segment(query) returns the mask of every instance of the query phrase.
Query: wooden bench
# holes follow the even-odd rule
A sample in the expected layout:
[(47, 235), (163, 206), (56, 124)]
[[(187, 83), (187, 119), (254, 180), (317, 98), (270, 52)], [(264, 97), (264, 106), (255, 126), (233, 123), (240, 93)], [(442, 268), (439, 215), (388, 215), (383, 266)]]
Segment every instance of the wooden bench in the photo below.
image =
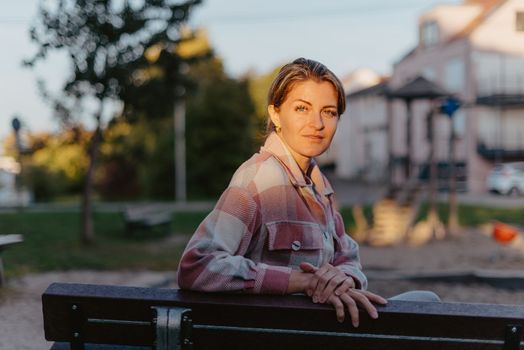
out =
[(158, 226), (166, 226), (169, 231), (172, 219), (172, 212), (164, 206), (151, 204), (146, 204), (144, 205), (133, 205), (125, 206), (123, 212), (124, 221), (126, 226), (126, 233), (131, 234), (137, 229), (149, 229)]
[(47, 340), (55, 341), (52, 350), (153, 349), (159, 350), (194, 349), (250, 349), (259, 350), (296, 349), (407, 350), (466, 349), (473, 350), (486, 349), (513, 350), (522, 349), (522, 325), (524, 321), (524, 306), (390, 301), (386, 307), (379, 307), (379, 319), (373, 321), (364, 312), (360, 313), (361, 320), (359, 328), (353, 328), (349, 320), (338, 324), (333, 309), (327, 305), (313, 304), (306, 296), (272, 296), (229, 294), (211, 294), (181, 291), (174, 289), (161, 289), (54, 283), (48, 287), (42, 297), (45, 335)]
[(5, 276), (2, 258), (1, 254), (3, 250), (4, 250), (9, 246), (19, 243), (23, 242), (23, 236), (18, 234), (11, 234), (9, 235), (0, 235), (0, 287), (4, 286), (5, 280)]

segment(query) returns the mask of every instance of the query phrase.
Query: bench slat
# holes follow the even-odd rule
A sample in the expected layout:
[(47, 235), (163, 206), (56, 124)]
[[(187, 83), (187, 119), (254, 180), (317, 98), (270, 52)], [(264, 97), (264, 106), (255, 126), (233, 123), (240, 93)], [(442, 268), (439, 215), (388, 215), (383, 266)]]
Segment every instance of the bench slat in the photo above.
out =
[[(46, 339), (57, 341), (71, 341), (71, 307), (76, 304), (86, 318), (146, 322), (132, 327), (126, 325), (90, 324), (83, 329), (82, 337), (87, 342), (146, 345), (150, 345), (154, 339), (154, 326), (146, 324), (152, 320), (152, 306), (182, 306), (192, 309), (194, 349), (242, 348), (234, 346), (238, 342), (245, 348), (259, 349), (262, 344), (266, 350), (271, 347), (293, 349), (315, 344), (323, 348), (329, 342), (329, 347), (369, 349), (376, 348), (377, 341), (361, 334), (368, 334), (381, 337), (380, 344), (387, 344), (387, 349), (500, 349), (507, 326), (511, 324), (520, 325), (524, 324), (524, 307), (506, 305), (434, 303), (391, 301), (384, 307), (379, 307), (379, 320), (372, 320), (361, 311), (361, 323), (359, 329), (354, 329), (348, 320), (341, 324), (335, 321), (335, 314), (330, 306), (314, 304), (305, 296), (275, 296), (216, 294), (189, 292), (170, 289), (158, 289), (70, 284), (51, 284), (43, 296), (44, 324)], [(256, 329), (281, 329), (280, 334), (257, 333), (246, 331), (246, 327)], [(295, 335), (296, 332), (311, 331), (310, 335)], [(227, 327), (218, 332), (209, 326)]]

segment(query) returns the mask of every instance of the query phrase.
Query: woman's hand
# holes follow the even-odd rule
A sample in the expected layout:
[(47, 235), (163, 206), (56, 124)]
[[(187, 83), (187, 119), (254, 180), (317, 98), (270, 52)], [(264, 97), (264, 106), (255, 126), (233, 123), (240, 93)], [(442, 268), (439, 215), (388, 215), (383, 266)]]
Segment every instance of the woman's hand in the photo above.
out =
[(355, 287), (355, 283), (352, 277), (348, 276), (339, 269), (331, 264), (327, 264), (319, 268), (316, 267), (308, 263), (301, 263), (300, 268), (305, 272), (312, 273), (313, 275), (310, 279), (305, 291), (308, 296), (312, 297), (313, 302), (325, 303), (331, 295), (341, 296), (349, 290)]
[(373, 293), (355, 288), (354, 280), (350, 277), (346, 275), (336, 267), (328, 264), (318, 268), (308, 263), (301, 263), (300, 268), (305, 272), (312, 273), (309, 283), (305, 291), (309, 296), (312, 296), (314, 302), (328, 303), (334, 306), (338, 321), (343, 322), (345, 318), (345, 309), (347, 308), (354, 327), (358, 327), (359, 323), (359, 314), (358, 305), (364, 308), (370, 316), (374, 319), (378, 318), (378, 313), (372, 302), (383, 305), (387, 303), (385, 299)]
[(337, 297), (334, 293), (328, 298), (327, 302), (335, 307), (336, 314), (338, 322), (343, 322), (345, 318), (345, 308), (349, 313), (353, 327), (359, 327), (359, 314), (358, 305), (362, 306), (370, 316), (371, 318), (376, 319), (378, 318), (378, 313), (372, 302), (384, 305), (388, 302), (385, 299), (371, 292), (357, 289), (352, 289)]

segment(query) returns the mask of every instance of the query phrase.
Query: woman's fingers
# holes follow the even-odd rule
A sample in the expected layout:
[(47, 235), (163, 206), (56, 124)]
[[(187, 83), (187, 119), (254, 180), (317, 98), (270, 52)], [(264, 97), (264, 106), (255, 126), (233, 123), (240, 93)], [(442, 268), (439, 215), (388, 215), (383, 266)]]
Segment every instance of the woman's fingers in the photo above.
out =
[[(310, 280), (309, 286), (307, 287), (306, 291), (308, 295), (309, 296), (313, 296), (316, 290), (319, 283), (319, 281), (324, 274), (328, 271), (329, 271), (329, 267), (332, 265), (326, 264), (318, 269), (314, 274)], [(315, 299), (312, 301), (316, 302)]]
[[(320, 302), (324, 302), (332, 293), (337, 284), (341, 282), (341, 280), (337, 279), (337, 275), (339, 275), (339, 271), (335, 268), (329, 267), (324, 274), (319, 276), (316, 288), (315, 289), (313, 297), (315, 301), (316, 300)], [(329, 294), (326, 293), (326, 289), (331, 285), (333, 285), (333, 288)]]
[(370, 316), (370, 317), (374, 319), (378, 318), (378, 313), (376, 309), (365, 294), (361, 292), (363, 291), (353, 289), (349, 291), (346, 295), (350, 296), (355, 300), (357, 304), (363, 307)]
[(343, 322), (345, 317), (344, 306), (340, 298), (334, 295), (331, 295), (328, 300), (329, 303), (334, 306), (336, 313), (337, 320), (342, 323)]
[(385, 305), (387, 304), (387, 300), (384, 298), (378, 295), (368, 291), (359, 291), (363, 294), (372, 302), (383, 305)]
[(353, 327), (359, 327), (359, 304), (368, 313), (370, 317), (374, 319), (378, 318), (378, 312), (372, 302), (377, 302), (382, 304), (385, 299), (371, 292), (354, 289), (351, 289), (339, 296), (331, 294), (327, 300), (328, 303), (332, 304), (335, 308), (337, 319), (341, 323), (344, 319), (345, 314), (344, 307), (348, 310)]
[(342, 283), (338, 285), (338, 287), (334, 290), (334, 294), (338, 296), (339, 296), (345, 293), (356, 286), (354, 281), (352, 277), (348, 277), (344, 279)]
[[(308, 295), (313, 297), (314, 302), (326, 302), (327, 299), (342, 282), (348, 277), (341, 271), (337, 267), (327, 264), (321, 267), (315, 272), (310, 281), (310, 283), (306, 291)], [(347, 290), (347, 287), (344, 289)]]
[(351, 319), (352, 324), (355, 328), (359, 326), (359, 311), (357, 305), (357, 304), (351, 295), (347, 293), (340, 295), (340, 299), (343, 301), (347, 308), (349, 312)]
[(299, 266), (302, 271), (304, 272), (311, 273), (315, 273), (318, 269), (318, 268), (311, 264), (306, 262), (301, 262)]
[[(322, 303), (326, 302), (330, 295), (334, 293), (337, 286), (341, 286), (341, 285), (345, 284), (345, 280), (348, 278), (344, 275), (338, 274), (331, 278), (330, 280), (319, 296), (319, 301)], [(343, 293), (338, 293), (340, 294), (336, 294), (334, 295), (339, 296)], [(318, 287), (317, 290), (318, 292)]]

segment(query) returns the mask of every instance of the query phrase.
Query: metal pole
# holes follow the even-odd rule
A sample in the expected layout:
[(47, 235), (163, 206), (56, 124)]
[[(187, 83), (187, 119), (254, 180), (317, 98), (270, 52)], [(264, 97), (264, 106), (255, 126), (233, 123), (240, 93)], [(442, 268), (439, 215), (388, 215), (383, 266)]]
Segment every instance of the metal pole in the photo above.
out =
[(409, 181), (412, 174), (412, 137), (411, 133), (412, 115), (412, 105), (411, 107), (412, 99), (405, 99), (406, 107), (406, 144), (407, 148), (405, 168), (405, 175), (406, 177), (405, 182)]
[(392, 102), (390, 98), (386, 96), (386, 111), (387, 129), (386, 127), (388, 150), (388, 173), (387, 171), (388, 179), (388, 190), (391, 191), (395, 183), (393, 179), (394, 171), (394, 162), (393, 164), (394, 156), (393, 145), (392, 108)]
[(453, 125), (453, 120), (454, 119), (450, 118), (450, 122), (451, 124), (450, 128), (449, 145), (449, 187), (448, 191), (449, 201), (449, 206), (448, 229), (451, 234), (456, 234), (459, 227), (457, 202), (456, 195), (456, 178), (455, 155), (455, 133)]
[(436, 162), (435, 129), (435, 119), (434, 121), (435, 113), (434, 108), (432, 105), (428, 115), (428, 139), (430, 145), (429, 166), (429, 212), (428, 217), (432, 224), (434, 223), (434, 219), (437, 218), (436, 200), (438, 180), (438, 171)]
[(185, 101), (183, 97), (175, 103), (174, 120), (175, 146), (175, 197), (177, 202), (184, 202), (187, 200), (186, 183), (186, 154), (185, 131)]

